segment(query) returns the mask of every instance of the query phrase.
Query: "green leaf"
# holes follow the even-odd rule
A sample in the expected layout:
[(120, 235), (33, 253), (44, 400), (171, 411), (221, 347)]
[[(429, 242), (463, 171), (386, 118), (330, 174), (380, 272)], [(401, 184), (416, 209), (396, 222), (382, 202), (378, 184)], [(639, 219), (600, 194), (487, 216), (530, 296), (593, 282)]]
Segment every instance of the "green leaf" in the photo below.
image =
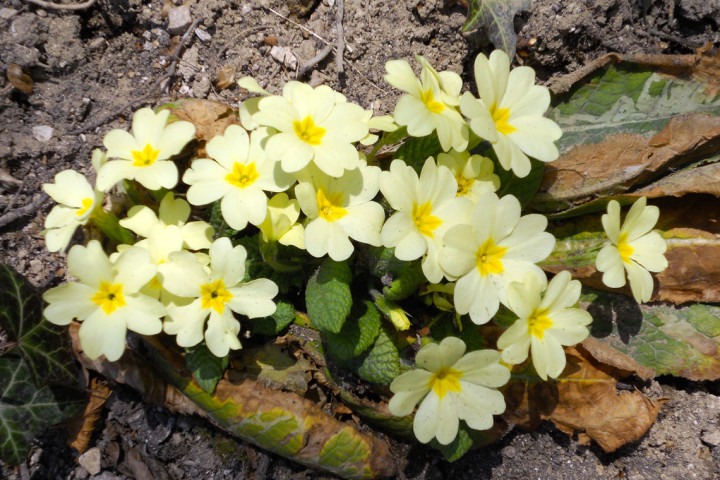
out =
[(228, 366), (228, 356), (220, 358), (211, 353), (205, 344), (200, 344), (198, 346), (186, 349), (185, 359), (187, 368), (191, 371), (195, 382), (205, 391), (209, 393), (213, 392), (218, 382), (222, 377)]
[(370, 300), (354, 303), (350, 314), (339, 333), (336, 334), (327, 332), (322, 335), (328, 344), (330, 353), (344, 360), (348, 360), (354, 357), (361, 355), (373, 342), (378, 334), (381, 322), (381, 317), (379, 311)]
[(74, 362), (66, 329), (52, 324), (43, 318), (42, 312), (43, 302), (39, 292), (21, 275), (8, 265), (0, 264), (0, 328), (8, 333), (11, 340), (17, 342), (16, 347), (27, 367), (30, 374), (37, 385), (54, 384), (79, 388), (79, 372)]
[(352, 307), (352, 298), (350, 290), (350, 283), (352, 279), (352, 274), (347, 261), (339, 262), (326, 258), (308, 281), (305, 295), (307, 312), (312, 322), (319, 330), (339, 333)]
[(244, 323), (254, 333), (266, 335), (274, 335), (278, 334), (294, 321), (296, 314), (295, 309), (292, 304), (282, 301), (278, 301), (275, 313), (268, 317), (252, 319)]
[(314, 369), (310, 362), (305, 358), (296, 359), (282, 350), (280, 346), (271, 343), (267, 343), (260, 348), (243, 350), (243, 362), (245, 366), (241, 372), (242, 376), (247, 376), (262, 383), (267, 386), (277, 389), (292, 391), (302, 395), (306, 392), (311, 378), (310, 371)]
[(673, 116), (689, 113), (699, 113), (720, 114), (720, 96), (714, 96), (707, 84), (707, 78), (690, 75), (682, 79), (668, 76), (664, 73), (655, 72), (648, 67), (622, 63), (602, 69), (577, 86), (548, 111), (548, 116), (557, 122), (563, 130), (563, 136), (557, 143), (562, 154), (576, 145), (601, 142), (607, 135), (622, 133), (640, 134), (649, 138), (664, 128)]
[(658, 375), (673, 375), (695, 380), (720, 380), (720, 349), (716, 338), (720, 335), (720, 307), (706, 304), (695, 304), (680, 308), (661, 304), (636, 304), (630, 297), (586, 289), (580, 301), (591, 302), (587, 309), (593, 316), (591, 335), (634, 358), (639, 364), (655, 369)]
[(523, 208), (528, 205), (539, 188), (542, 180), (545, 169), (545, 163), (531, 158), (531, 169), (529, 174), (525, 177), (519, 178), (511, 171), (505, 170), (499, 163), (494, 153), (488, 156), (494, 161), (494, 172), (500, 179), (500, 189), (496, 192), (499, 197), (510, 194), (514, 195), (519, 201)]
[(431, 336), (437, 343), (449, 336), (453, 336), (459, 338), (464, 341), (467, 347), (467, 351), (472, 351), (490, 347), (487, 343), (485, 337), (480, 334), (480, 327), (471, 321), (467, 315), (460, 316), (460, 325), (454, 324), (455, 314), (451, 312), (447, 312), (431, 327)]
[(364, 380), (379, 385), (389, 385), (400, 373), (399, 355), (398, 350), (387, 330), (383, 327), (381, 327), (374, 345), (365, 357), (357, 370), (358, 375)]
[(530, 8), (532, 0), (470, 0), (468, 17), (462, 29), (462, 33), (481, 27), (485, 30), (489, 39), (497, 48), (505, 51), (512, 60), (515, 53), (517, 38), (514, 29), (514, 18), (518, 11), (526, 10)]
[(232, 238), (239, 232), (231, 228), (225, 221), (222, 215), (220, 202), (222, 201), (218, 200), (211, 205), (209, 222), (215, 232), (215, 238), (228, 237)]
[(21, 358), (10, 354), (0, 357), (0, 458), (11, 465), (17, 465), (24, 461), (32, 440), (37, 433), (72, 416), (85, 402), (84, 396), (74, 391), (60, 387), (51, 388), (47, 385), (38, 388), (31, 378), (31, 372)]
[(470, 430), (467, 426), (464, 421), (461, 421), (459, 426), (458, 433), (454, 440), (449, 445), (443, 445), (438, 442), (437, 439), (433, 438), (429, 445), (441, 452), (447, 461), (453, 462), (461, 458), (473, 445), (473, 440), (471, 436)]
[(443, 151), (435, 131), (431, 134), (424, 137), (408, 137), (404, 144), (395, 152), (393, 158), (404, 160), (406, 164), (412, 167), (419, 175), (427, 158), (436, 156)]
[(120, 226), (118, 218), (112, 213), (98, 208), (92, 215), (92, 222), (112, 241), (117, 244), (128, 244), (132, 245), (135, 241), (135, 238), (131, 231), (121, 226)]
[(365, 249), (367, 257), (366, 259), (371, 275), (380, 279), (383, 285), (383, 294), (388, 300), (395, 301), (403, 300), (413, 294), (418, 290), (419, 286), (427, 281), (423, 273), (420, 260), (409, 262), (397, 259), (394, 254), (394, 249), (382, 247), (370, 247)]

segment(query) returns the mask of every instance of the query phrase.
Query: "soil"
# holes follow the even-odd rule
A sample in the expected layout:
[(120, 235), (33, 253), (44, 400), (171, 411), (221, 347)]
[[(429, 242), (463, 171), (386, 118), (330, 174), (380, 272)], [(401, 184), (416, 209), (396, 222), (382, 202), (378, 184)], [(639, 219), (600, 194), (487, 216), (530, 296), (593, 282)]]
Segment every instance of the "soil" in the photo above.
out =
[[(74, 168), (90, 176), (90, 154), (110, 128), (126, 128), (132, 109), (122, 109), (130, 101), (144, 96), (174, 61), (171, 56), (189, 24), (170, 25), (166, 13), (181, 1), (101, 0), (83, 11), (61, 11), (16, 0), (0, 0), (0, 62), (4, 72), (13, 62), (32, 78), (35, 90), (30, 95), (13, 88), (3, 74), (0, 83), (0, 261), (10, 264), (41, 288), (57, 284), (65, 277), (65, 253), (47, 253), (40, 231), (52, 203), (40, 188), (62, 169)], [(390, 441), (403, 479), (465, 478), (480, 479), (720, 479), (720, 382), (696, 383), (661, 377), (643, 388), (653, 398), (668, 398), (655, 425), (641, 441), (608, 455), (595, 445), (584, 446), (547, 424), (535, 432), (512, 431), (499, 443), (471, 453), (452, 465), (431, 449)], [(49, 429), (39, 437), (25, 463), (13, 469), (0, 463), (1, 479), (117, 479), (331, 478), (232, 439), (202, 419), (172, 414), (165, 409), (144, 403), (137, 393), (120, 385), (110, 398), (88, 452), (81, 457), (66, 445), (62, 428)], [(317, 36), (334, 43), (337, 35), (335, 0), (187, 0), (192, 20), (200, 21), (187, 38), (175, 78), (132, 107), (161, 104), (178, 97), (210, 98), (235, 106), (246, 97), (236, 84), (224, 89), (215, 86), (220, 69), (234, 70), (237, 78), (250, 74), (274, 94), (295, 74), (270, 56), (271, 44), (291, 49), (301, 67), (326, 46)], [(535, 67), (539, 81), (545, 84), (608, 52), (637, 53), (689, 53), (708, 43), (720, 47), (720, 5), (704, 0), (627, 0), (569, 1), (535, 0), (530, 10), (515, 18), (519, 49), (516, 62)], [(493, 50), (482, 32), (460, 34), (467, 9), (451, 0), (347, 0), (343, 24), (347, 46), (343, 73), (338, 74), (332, 54), (305, 75), (312, 85), (324, 83), (344, 93), (351, 100), (380, 114), (389, 113), (400, 95), (383, 80), (385, 61), (421, 54), (440, 70), (460, 72), (468, 88), (472, 88), (472, 60), (477, 53)], [(109, 114), (112, 118), (81, 133), (75, 133)], [(53, 128), (50, 138), (42, 137), (42, 126)], [(293, 21), (289, 22), (268, 10), (267, 6)]]

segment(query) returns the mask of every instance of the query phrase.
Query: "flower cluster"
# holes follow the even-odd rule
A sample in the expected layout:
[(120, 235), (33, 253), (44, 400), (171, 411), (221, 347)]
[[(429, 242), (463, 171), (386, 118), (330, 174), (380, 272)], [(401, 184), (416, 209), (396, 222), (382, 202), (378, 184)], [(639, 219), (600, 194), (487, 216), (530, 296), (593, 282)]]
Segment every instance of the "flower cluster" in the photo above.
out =
[[(58, 325), (80, 320), (80, 340), (86, 355), (116, 360), (123, 354), (127, 329), (146, 336), (166, 332), (183, 348), (203, 343), (218, 358), (240, 348), (241, 319), (272, 316), (280, 289), (289, 271), (304, 275), (304, 265), (326, 256), (336, 262), (352, 262), (357, 249), (355, 266), (365, 266), (366, 253), (382, 247), (388, 259), (420, 268), (426, 281), (421, 290), (442, 315), (457, 321), (466, 314), (475, 325), (484, 325), (494, 318), (503, 305), (518, 317), (499, 337), (496, 350), (467, 351), (464, 341), (450, 336), (435, 344), (429, 338), (416, 355), (415, 368), (392, 380), (389, 408), (394, 415), (410, 415), (415, 409), (414, 433), (421, 442), (452, 443), (463, 421), (472, 429), (489, 429), (506, 404), (498, 389), (511, 378), (508, 367), (530, 359), (540, 379), (557, 378), (566, 366), (563, 346), (575, 345), (589, 335), (590, 314), (576, 307), (582, 286), (565, 270), (549, 280), (538, 264), (552, 254), (556, 243), (544, 215), (524, 214), (519, 198), (502, 190), (498, 167), (522, 178), (531, 173), (530, 157), (547, 163), (558, 158), (559, 126), (543, 116), (550, 103), (549, 90), (535, 84), (535, 72), (526, 66), (510, 70), (510, 58), (500, 51), (476, 57), (474, 71), (478, 97), (462, 90), (462, 79), (454, 72), (437, 72), (424, 57), (416, 57), (421, 67), (419, 79), (405, 60), (388, 61), (386, 81), (404, 92), (391, 116), (376, 116), (325, 85), (314, 88), (296, 81), (287, 82), (280, 95), (272, 95), (248, 77), (237, 82), (257, 96), (241, 103), (236, 121), (204, 144), (195, 140), (195, 125), (172, 116), (169, 109), (139, 109), (134, 115), (130, 132), (114, 129), (104, 136), (105, 149), (93, 152), (96, 186), (74, 170), (62, 171), (44, 189), (58, 204), (46, 218), (46, 241), (49, 251), (65, 251), (78, 226), (97, 225), (107, 234), (116, 250), (106, 252), (98, 240), (70, 248), (67, 271), (77, 280), (46, 291), (46, 319)], [(623, 287), (626, 271), (636, 301), (649, 301), (654, 283), (650, 274), (667, 268), (664, 239), (652, 230), (660, 212), (640, 198), (620, 226), (620, 205), (613, 200), (602, 220), (609, 239), (597, 257), (597, 267), (608, 287)], [(411, 137), (437, 136), (437, 150), (411, 160), (399, 155), (385, 163), (374, 157), (380, 147), (394, 142), (385, 137), (367, 156), (361, 149), (378, 141), (380, 133), (400, 131)], [(390, 326), (403, 331), (417, 324), (396, 300), (371, 287), (369, 292)], [(270, 278), (254, 278), (244, 241), (254, 236)], [(204, 207), (212, 204), (222, 218), (220, 231), (233, 230), (229, 237), (215, 238), (214, 228), (200, 217)], [(103, 207), (104, 196), (112, 190), (132, 205)], [(190, 158), (189, 167), (180, 172), (178, 157)], [(182, 181), (185, 199), (172, 192)], [(293, 298), (302, 298), (302, 291), (292, 291)], [(394, 279), (384, 275), (383, 286)]]

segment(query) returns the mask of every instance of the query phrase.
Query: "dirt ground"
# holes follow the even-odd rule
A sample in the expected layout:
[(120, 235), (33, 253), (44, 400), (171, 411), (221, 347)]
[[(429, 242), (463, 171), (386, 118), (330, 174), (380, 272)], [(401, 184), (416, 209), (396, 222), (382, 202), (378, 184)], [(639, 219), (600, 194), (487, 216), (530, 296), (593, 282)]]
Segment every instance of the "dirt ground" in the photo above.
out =
[[(236, 84), (222, 90), (216, 85), (219, 73), (234, 70), (237, 78), (250, 74), (274, 94), (295, 74), (270, 56), (271, 43), (290, 48), (302, 67), (337, 36), (335, 0), (187, 0), (191, 18), (170, 23), (166, 13), (179, 14), (181, 1), (101, 0), (83, 11), (44, 9), (20, 0), (0, 0), (0, 62), (3, 73), (13, 62), (34, 80), (34, 92), (29, 95), (13, 88), (2, 74), (0, 83), (0, 261), (9, 263), (40, 287), (58, 284), (65, 275), (64, 254), (47, 253), (40, 232), (51, 202), (39, 187), (60, 171), (71, 167), (89, 174), (90, 153), (110, 128), (127, 128), (131, 109), (121, 110), (129, 102), (151, 93), (132, 107), (161, 104), (178, 96), (217, 99), (235, 106), (245, 98)], [(694, 383), (663, 377), (646, 385), (643, 392), (654, 398), (668, 398), (655, 425), (641, 441), (608, 455), (595, 445), (585, 446), (547, 425), (535, 432), (510, 431), (500, 443), (471, 453), (452, 465), (431, 449), (390, 441), (402, 478), (415, 479), (715, 479), (720, 478), (720, 382)], [(145, 479), (329, 478), (230, 438), (201, 419), (174, 415), (161, 408), (147, 404), (132, 390), (119, 386), (108, 402), (89, 452), (81, 457), (66, 445), (63, 429), (52, 429), (41, 435), (26, 462), (14, 470), (0, 464), (1, 479)], [(516, 61), (536, 68), (539, 81), (546, 83), (609, 51), (628, 53), (688, 53), (709, 42), (720, 48), (720, 3), (706, 0), (534, 0), (531, 10), (515, 18), (520, 44)], [(439, 69), (459, 72), (470, 89), (472, 60), (477, 53), (493, 50), (482, 33), (460, 34), (467, 9), (452, 0), (346, 0), (343, 26), (347, 46), (343, 74), (338, 74), (332, 54), (305, 74), (313, 85), (324, 83), (344, 93), (351, 100), (380, 114), (390, 112), (399, 96), (383, 79), (385, 61), (422, 54)], [(180, 62), (170, 57), (192, 20), (198, 22), (188, 34)], [(176, 63), (177, 75), (149, 91)], [(305, 30), (271, 12), (267, 6), (303, 26)], [(110, 113), (112, 118), (92, 127)]]

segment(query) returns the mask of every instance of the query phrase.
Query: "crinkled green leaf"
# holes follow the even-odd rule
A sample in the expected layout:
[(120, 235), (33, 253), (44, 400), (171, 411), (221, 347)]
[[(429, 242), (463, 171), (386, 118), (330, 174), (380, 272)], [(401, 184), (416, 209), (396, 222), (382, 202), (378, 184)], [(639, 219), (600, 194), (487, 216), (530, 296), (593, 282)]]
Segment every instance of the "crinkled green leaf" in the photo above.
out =
[(228, 356), (220, 358), (211, 353), (204, 343), (197, 346), (187, 349), (185, 359), (187, 368), (191, 371), (194, 379), (199, 386), (204, 390), (209, 393), (213, 392), (219, 380), (223, 377), (224, 373), (228, 366)]
[(377, 336), (381, 322), (381, 318), (380, 313), (372, 301), (364, 300), (366, 301), (354, 303), (350, 314), (339, 333), (336, 334), (328, 332), (324, 333), (323, 337), (326, 341), (328, 345), (330, 353), (344, 360), (348, 360), (354, 357), (361, 355), (373, 342)]
[(215, 238), (226, 237), (233, 237), (239, 232), (231, 228), (225, 221), (222, 215), (221, 208), (221, 201), (219, 200), (211, 204), (209, 222), (213, 228), (215, 233)]
[(471, 321), (467, 315), (460, 316), (460, 324), (456, 324), (455, 314), (451, 312), (446, 312), (438, 321), (434, 323), (431, 329), (431, 336), (437, 343), (449, 336), (453, 336), (459, 338), (464, 341), (467, 347), (467, 352), (489, 347), (485, 338), (480, 332), (480, 327)]
[(416, 292), (419, 287), (422, 283), (426, 282), (426, 278), (422, 272), (421, 262), (419, 260), (411, 262), (403, 261), (399, 260), (395, 257), (393, 248), (377, 247), (370, 247), (366, 249), (368, 267), (371, 275), (379, 278), (383, 286), (383, 294), (388, 300), (395, 301), (403, 300)]
[(467, 32), (476, 28), (483, 28), (489, 39), (497, 49), (505, 50), (512, 59), (515, 52), (517, 37), (514, 30), (514, 18), (518, 11), (530, 9), (532, 0), (470, 0), (467, 20), (462, 28), (462, 32)]
[(350, 283), (353, 275), (347, 262), (335, 262), (327, 257), (314, 273), (308, 282), (305, 295), (307, 312), (312, 322), (319, 330), (339, 333), (352, 307), (352, 298), (350, 290)]
[(720, 350), (718, 340), (720, 333), (720, 307), (706, 304), (695, 304), (680, 308), (661, 304), (648, 304), (638, 305), (628, 296), (590, 290), (586, 290), (580, 302), (592, 302), (586, 308), (593, 316), (591, 335), (607, 343), (618, 350), (631, 356), (641, 365), (655, 369), (658, 375), (673, 375), (695, 380), (720, 380)]
[(282, 331), (295, 320), (296, 314), (294, 307), (289, 303), (282, 301), (278, 301), (276, 307), (275, 313), (267, 317), (248, 320), (245, 324), (252, 332), (267, 335), (276, 335)]
[(404, 160), (406, 164), (414, 168), (419, 175), (425, 162), (428, 157), (434, 157), (443, 151), (435, 131), (431, 134), (424, 137), (408, 137), (404, 144), (400, 146), (393, 156), (394, 159), (400, 159)]
[(387, 330), (383, 327), (381, 327), (374, 345), (370, 351), (365, 356), (357, 370), (358, 375), (364, 380), (379, 385), (389, 385), (400, 373), (399, 355), (398, 350)]
[(8, 333), (11, 340), (17, 342), (17, 348), (33, 379), (38, 385), (55, 384), (71, 387), (79, 387), (78, 369), (73, 360), (69, 339), (66, 328), (50, 324), (42, 315), (43, 302), (39, 293), (27, 280), (8, 265), (0, 264), (0, 327)]
[(31, 441), (37, 433), (70, 417), (84, 404), (84, 396), (72, 390), (59, 387), (52, 388), (46, 385), (38, 388), (31, 378), (32, 374), (24, 360), (10, 353), (0, 357), (0, 458), (11, 465), (17, 465), (24, 461), (29, 450)]
[(711, 93), (702, 79), (692, 76), (682, 79), (653, 72), (650, 68), (627, 64), (620, 64), (601, 69), (565, 96), (548, 112), (548, 116), (556, 121), (563, 130), (563, 136), (557, 143), (562, 154), (575, 145), (600, 142), (608, 135), (623, 133), (635, 133), (649, 137), (662, 130), (673, 116), (688, 113), (699, 113), (720, 114), (720, 97)]

